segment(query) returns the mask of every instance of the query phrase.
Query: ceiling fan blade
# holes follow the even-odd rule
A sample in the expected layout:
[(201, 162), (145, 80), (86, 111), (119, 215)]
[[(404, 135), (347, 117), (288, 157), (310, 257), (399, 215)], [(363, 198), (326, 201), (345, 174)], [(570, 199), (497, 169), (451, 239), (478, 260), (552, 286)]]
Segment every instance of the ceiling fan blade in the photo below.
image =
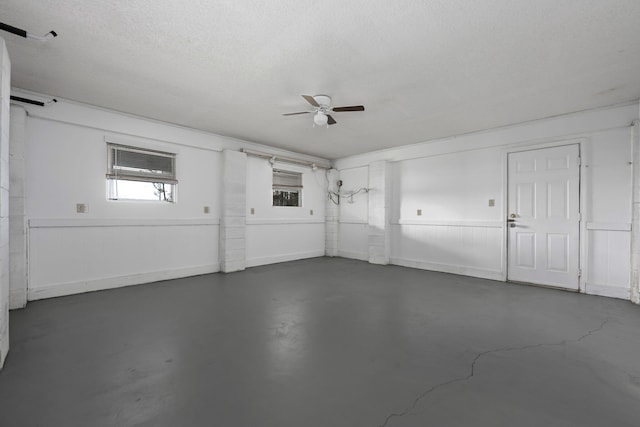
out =
[(332, 108), (332, 111), (337, 112), (359, 111), (363, 111), (365, 110), (364, 106), (360, 105), (358, 106), (354, 106), (338, 107)]
[(327, 115), (328, 121), (327, 120), (328, 125), (332, 125), (337, 123), (333, 118), (331, 115)]
[(306, 114), (311, 113), (310, 111), (307, 111), (303, 112), (287, 113), (283, 114), (283, 116), (289, 116), (293, 115)]
[(320, 106), (312, 96), (306, 95), (301, 95), (308, 103), (315, 107), (320, 107)]

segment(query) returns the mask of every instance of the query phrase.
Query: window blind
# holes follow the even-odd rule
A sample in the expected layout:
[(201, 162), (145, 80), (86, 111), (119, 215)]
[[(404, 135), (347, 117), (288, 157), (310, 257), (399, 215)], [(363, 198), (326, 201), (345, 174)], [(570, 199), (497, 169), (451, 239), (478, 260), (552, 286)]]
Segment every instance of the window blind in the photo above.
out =
[(302, 189), (302, 174), (294, 172), (274, 169), (273, 172), (273, 189)]
[(108, 144), (109, 160), (107, 178), (112, 179), (116, 179), (165, 183), (177, 183), (175, 171), (175, 154), (149, 150), (145, 150), (131, 147), (113, 144)]

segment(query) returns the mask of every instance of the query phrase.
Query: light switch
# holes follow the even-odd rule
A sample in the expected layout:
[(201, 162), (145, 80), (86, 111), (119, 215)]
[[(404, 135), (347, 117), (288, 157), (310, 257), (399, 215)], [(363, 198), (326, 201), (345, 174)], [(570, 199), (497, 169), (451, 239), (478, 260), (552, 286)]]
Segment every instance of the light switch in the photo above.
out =
[(210, 207), (208, 206), (204, 206), (204, 210), (203, 208), (205, 214), (209, 214), (210, 212)]
[(417, 216), (422, 216), (422, 209), (417, 209)]
[(488, 204), (489, 207), (494, 207), (495, 205), (495, 199), (489, 199)]
[(314, 212), (312, 208), (310, 211), (310, 215), (314, 215)]
[(250, 208), (250, 214), (253, 215), (255, 214), (255, 210), (252, 206), (252, 208)]
[(79, 213), (87, 213), (88, 209), (88, 207), (86, 204), (82, 203), (77, 203), (76, 206), (76, 212)]

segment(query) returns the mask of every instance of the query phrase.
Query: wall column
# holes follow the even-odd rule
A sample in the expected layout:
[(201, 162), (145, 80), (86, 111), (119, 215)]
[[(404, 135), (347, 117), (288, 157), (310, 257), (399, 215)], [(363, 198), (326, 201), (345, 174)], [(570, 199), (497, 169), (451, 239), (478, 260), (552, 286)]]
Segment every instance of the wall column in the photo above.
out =
[[(334, 257), (338, 255), (338, 246), (339, 214), (339, 205), (336, 203), (339, 202), (339, 197), (333, 197), (333, 199), (327, 195), (325, 206), (326, 217), (325, 220), (325, 256)], [(331, 169), (327, 171), (328, 186), (327, 190), (329, 191), (338, 192), (337, 182), (339, 178), (339, 170)]]
[(10, 111), (10, 76), (11, 66), (4, 40), (0, 37), (0, 368), (2, 368), (9, 349), (9, 220), (9, 165)]
[(633, 155), (632, 160), (633, 164), (632, 211), (631, 255), (631, 291), (630, 298), (633, 303), (640, 304), (640, 120), (636, 119), (632, 128), (632, 146)]
[(21, 106), (11, 105), (9, 154), (10, 186), (11, 190), (9, 200), (9, 248), (10, 268), (9, 279), (10, 283), (9, 304), (10, 309), (24, 308), (27, 303), (27, 220), (25, 206), (25, 174), (26, 130), (27, 114), (25, 109)]
[(225, 273), (244, 270), (246, 266), (246, 182), (247, 154), (238, 151), (224, 150), (222, 154), (222, 193), (219, 243), (220, 265), (221, 271)]
[(389, 165), (387, 161), (377, 161), (369, 164), (368, 221), (368, 244), (369, 262), (375, 264), (389, 264), (390, 260), (390, 228), (389, 224), (390, 198), (390, 180)]

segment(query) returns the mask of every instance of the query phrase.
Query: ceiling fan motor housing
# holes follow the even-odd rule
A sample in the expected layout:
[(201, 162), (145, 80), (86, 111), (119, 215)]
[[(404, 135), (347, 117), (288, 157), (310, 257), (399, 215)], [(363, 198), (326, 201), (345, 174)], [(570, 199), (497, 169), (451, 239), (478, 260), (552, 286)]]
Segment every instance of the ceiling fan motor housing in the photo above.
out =
[(329, 110), (329, 108), (331, 104), (331, 97), (330, 97), (326, 95), (315, 95), (313, 97), (317, 103), (318, 104), (320, 105), (319, 111), (321, 111), (326, 114)]

